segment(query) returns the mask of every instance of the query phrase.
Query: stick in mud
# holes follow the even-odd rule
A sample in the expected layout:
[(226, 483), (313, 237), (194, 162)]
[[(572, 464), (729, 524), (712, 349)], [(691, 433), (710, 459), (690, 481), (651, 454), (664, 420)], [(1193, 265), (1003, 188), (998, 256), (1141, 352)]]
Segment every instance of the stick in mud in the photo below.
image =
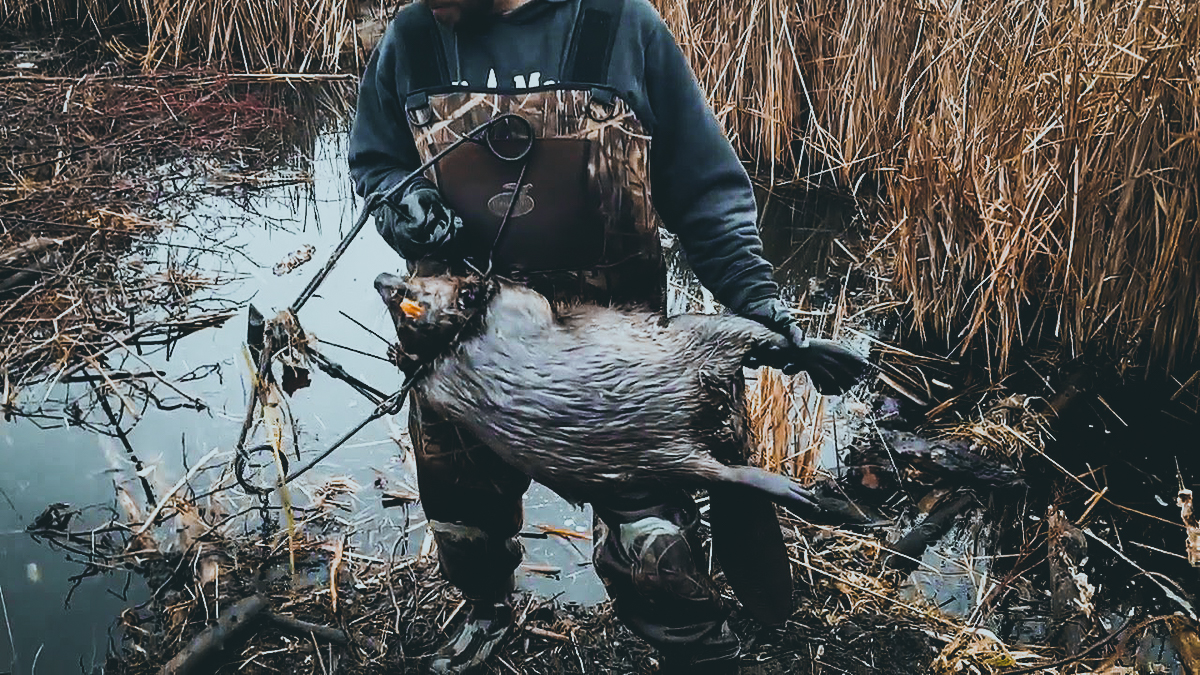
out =
[(271, 611), (269, 602), (263, 595), (255, 594), (239, 601), (221, 612), (215, 623), (198, 634), (159, 671), (159, 675), (188, 675), (206, 672), (212, 665), (210, 660), (250, 634), (253, 627), (264, 620), (287, 632), (344, 646), (350, 642), (347, 634), (338, 629), (277, 614)]
[(1052, 505), (1048, 515), (1049, 533), (1048, 537), (1051, 590), (1052, 624), (1055, 628), (1055, 641), (1066, 650), (1068, 655), (1076, 655), (1080, 650), (1088, 630), (1087, 613), (1090, 609), (1090, 596), (1080, 584), (1078, 573), (1080, 564), (1087, 556), (1087, 542), (1082, 532), (1072, 524), (1058, 508)]
[(337, 629), (270, 612), (265, 612), (264, 617), (280, 628), (297, 635), (312, 635), (321, 640), (340, 645), (349, 644), (349, 638), (345, 633)]
[(945, 501), (929, 513), (927, 517), (892, 547), (893, 552), (886, 561), (886, 566), (907, 575), (917, 568), (927, 548), (938, 541), (947, 533), (957, 520), (958, 516), (974, 502), (974, 495), (964, 491), (955, 499)]
[(159, 671), (159, 675), (187, 675), (203, 672), (208, 660), (238, 638), (247, 634), (254, 621), (268, 606), (267, 600), (259, 595), (253, 595), (238, 602), (221, 613), (214, 625), (207, 628), (194, 638)]

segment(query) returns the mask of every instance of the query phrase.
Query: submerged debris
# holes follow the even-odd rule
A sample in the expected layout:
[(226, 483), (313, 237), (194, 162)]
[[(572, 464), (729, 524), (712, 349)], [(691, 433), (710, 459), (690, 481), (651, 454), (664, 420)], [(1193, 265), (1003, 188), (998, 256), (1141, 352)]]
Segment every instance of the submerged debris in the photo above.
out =
[[(111, 350), (131, 352), (225, 322), (236, 308), (197, 300), (195, 292), (217, 283), (193, 267), (194, 247), (167, 245), (166, 261), (149, 261), (142, 255), (152, 247), (164, 245), (156, 235), (171, 225), (170, 212), (204, 192), (259, 189), (274, 184), (309, 180), (305, 174), (275, 176), (265, 184), (257, 174), (292, 154), (296, 143), (311, 144), (315, 130), (306, 133), (296, 124), (297, 90), (274, 89), (227, 75), (187, 70), (144, 77), (117, 76), (98, 71), (87, 75), (13, 74), (0, 82), (7, 112), (0, 137), (0, 269), (0, 359), (7, 413), (14, 414), (17, 394), (31, 384), (55, 376), (69, 378), (85, 373), (105, 384), (131, 374), (114, 370), (103, 356)], [(336, 85), (307, 102), (336, 111)]]

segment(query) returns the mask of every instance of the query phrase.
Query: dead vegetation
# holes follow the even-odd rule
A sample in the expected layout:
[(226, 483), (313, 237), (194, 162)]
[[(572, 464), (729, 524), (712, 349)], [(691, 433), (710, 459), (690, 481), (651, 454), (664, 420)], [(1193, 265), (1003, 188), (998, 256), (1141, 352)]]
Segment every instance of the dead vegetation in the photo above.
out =
[[(129, 571), (146, 580), (145, 601), (121, 614), (119, 642), (105, 669), (112, 673), (271, 672), (300, 670), (333, 673), (418, 672), (462, 618), (464, 603), (457, 591), (440, 579), (431, 538), (410, 542), (408, 533), (424, 532), (424, 522), (410, 522), (406, 505), (394, 539), (369, 541), (363, 534), (379, 526), (353, 505), (388, 498), (394, 491), (390, 475), (365, 488), (342, 476), (312, 477), (293, 483), (290, 505), (242, 493), (228, 451), (213, 450), (194, 464), (185, 477), (167, 490), (159, 483), (143, 491), (133, 470), (115, 470), (116, 508), (78, 510), (54, 504), (30, 524), (29, 534), (63, 550), (86, 568), (82, 576)], [(1048, 648), (1013, 645), (994, 628), (994, 617), (1017, 599), (1048, 604), (1036, 589), (1048, 563), (1035, 542), (1048, 532), (1038, 528), (1014, 565), (978, 568), (972, 559), (945, 557), (937, 568), (919, 550), (911, 567), (896, 564), (906, 545), (878, 535), (784, 519), (784, 530), (796, 585), (796, 611), (783, 630), (767, 630), (735, 611), (735, 625), (749, 646), (742, 673), (969, 673), (990, 674), (1098, 672), (1115, 675), (1141, 656), (1140, 642), (1165, 634), (1184, 655), (1196, 625), (1180, 612), (1132, 618), (1107, 630), (1083, 623), (1072, 659)], [(581, 609), (523, 595), (516, 602), (517, 628), (493, 662), (492, 672), (541, 673), (656, 672), (655, 654), (617, 622), (610, 605)], [(936, 575), (952, 569), (976, 588), (978, 605), (966, 616), (952, 616), (912, 592), (908, 576), (912, 569)], [(931, 507), (971, 493), (944, 491), (928, 498)], [(537, 526), (521, 536), (566, 536), (553, 526)], [(1100, 606), (1090, 595), (1073, 606), (1093, 614)], [(715, 579), (732, 603), (718, 568)], [(1080, 570), (1056, 579), (1080, 578)], [(289, 509), (295, 520), (284, 525)]]
[[(424, 660), (439, 647), (461, 617), (463, 602), (457, 591), (440, 579), (428, 540), (415, 555), (396, 555), (401, 542), (368, 550), (355, 546), (357, 528), (371, 527), (345, 510), (347, 502), (379, 495), (337, 478), (297, 487), (312, 500), (295, 506), (297, 519), (293, 538), (279, 526), (279, 510), (228, 489), (236, 484), (225, 453), (212, 452), (195, 465), (181, 489), (158, 493), (154, 510), (142, 499), (131, 474), (117, 480), (120, 510), (78, 512), (55, 504), (30, 525), (30, 534), (68, 552), (93, 574), (111, 570), (131, 571), (147, 579), (148, 600), (121, 615), (121, 641), (105, 672), (122, 673), (242, 672), (259, 673), (308, 669), (329, 673), (420, 672)], [(939, 648), (953, 642), (958, 630), (930, 608), (897, 599), (893, 582), (879, 576), (884, 555), (872, 538), (796, 522), (788, 523), (790, 555), (801, 587), (797, 594), (799, 610), (786, 630), (776, 633), (739, 618), (739, 629), (758, 645), (751, 651), (761, 673), (817, 673), (831, 666), (852, 673), (907, 673), (925, 670)], [(493, 672), (547, 673), (653, 672), (656, 668), (653, 652), (618, 623), (609, 605), (584, 610), (522, 596), (516, 604), (517, 630), (496, 660)], [(210, 484), (195, 477), (218, 476)]]
[(1200, 174), (1200, 53), (1200, 6), (1193, 0), (1075, 4), (1059, 2), (833, 3), (820, 0), (758, 0), (737, 6), (690, 0), (655, 0), (683, 43), (716, 109), (744, 155), (776, 177), (829, 185), (879, 203), (876, 255), (887, 262), (916, 329), (929, 342), (993, 354), (996, 377), (1007, 373), (1014, 348), (1060, 343), (1063, 356), (1098, 354), (1144, 363), (1151, 356), (1167, 366), (1193, 358), (1200, 338), (1198, 271), (1186, 262), (1199, 256), (1197, 179)]
[[(228, 319), (236, 309), (194, 302), (195, 292), (219, 280), (204, 277), (187, 263), (194, 251), (184, 244), (155, 250), (156, 233), (170, 225), (169, 213), (200, 193), (257, 188), (287, 180), (308, 180), (302, 172), (263, 182), (257, 172), (291, 156), (297, 143), (312, 142), (314, 132), (297, 127), (293, 93), (258, 87), (221, 74), (184, 72), (134, 79), (97, 74), (83, 77), (12, 75), (0, 83), (7, 104), (0, 144), (4, 151), (0, 193), (0, 359), (6, 409), (10, 415), (19, 392), (35, 381), (68, 377), (84, 369), (104, 374), (104, 353), (163, 343)], [(334, 96), (309, 98), (310, 107), (337, 108)]]
[[(1198, 125), (1200, 12), (1195, 0), (1146, 5), (1129, 0), (1082, 7), (1059, 2), (924, 4), (901, 0), (861, 5), (812, 0), (756, 0), (740, 5), (693, 0), (657, 0), (740, 153), (767, 181), (797, 181), (836, 189), (878, 204), (876, 256), (886, 261), (921, 338), (963, 352), (975, 349), (994, 358), (997, 377), (1009, 371), (1012, 350), (1057, 345), (1065, 358), (1094, 353), (1139, 366), (1151, 359), (1166, 366), (1192, 359), (1200, 342), (1200, 289), (1189, 261), (1200, 255), (1196, 178), (1200, 173)], [(242, 0), (219, 10), (200, 3), (130, 3), (113, 0), (13, 0), (0, 7), (1, 20), (15, 27), (77, 23), (99, 31), (119, 59), (148, 69), (194, 63), (260, 72), (359, 72), (362, 54), (355, 27), (359, 6), (345, 0), (265, 6)], [(135, 39), (116, 40), (119, 27)]]
[[(844, 316), (894, 310), (887, 286), (895, 278), (926, 337), (995, 353), (997, 380), (1014, 348), (1054, 334), (1077, 351), (1157, 349), (1166, 359), (1188, 357), (1196, 338), (1195, 229), (1196, 6), (1112, 4), (1087, 8), (1017, 3), (938, 6), (752, 2), (743, 7), (663, 0), (662, 4), (741, 149), (766, 172), (880, 197), (884, 215), (858, 259), (868, 262), (875, 307), (850, 307), (843, 293), (816, 324), (814, 334), (870, 332)], [(178, 266), (147, 278), (125, 254), (162, 225), (146, 213), (170, 185), (151, 168), (196, 154), (233, 159), (224, 186), (259, 180), (254, 157), (275, 156), (276, 132), (291, 122), (278, 101), (249, 94), (229, 76), (194, 73), (145, 79), (8, 76), (7, 177), (0, 180), (1, 319), (9, 393), (68, 365), (94, 370), (101, 396), (134, 399), (123, 373), (108, 373), (101, 355), (221, 321), (229, 312), (192, 312), (187, 299), (202, 280)], [(298, 489), (291, 527), (278, 523), (284, 505), (233, 497), (228, 454), (208, 457), (217, 485), (191, 486), (92, 523), (51, 511), (33, 532), (66, 548), (92, 571), (130, 569), (150, 580), (151, 601), (123, 615), (125, 638), (112, 671), (155, 673), (235, 603), (256, 597), (259, 625), (229, 655), (233, 671), (272, 672), (298, 666), (317, 672), (415, 671), (461, 616), (461, 597), (438, 580), (429, 549), (411, 558), (356, 547), (336, 509), (353, 484), (335, 482)], [(1022, 647), (991, 629), (1014, 603), (1051, 609), (1038, 586), (1051, 571), (1046, 551), (1065, 544), (1045, 523), (1048, 511), (1000, 494), (993, 499), (1022, 530), (1003, 564), (980, 576), (966, 557), (961, 565), (979, 592), (971, 616), (953, 618), (908, 597), (889, 560), (898, 544), (876, 535), (789, 523), (793, 575), (803, 581), (798, 613), (784, 634), (764, 635), (744, 621), (761, 672), (1120, 673), (1133, 666), (1142, 637), (1166, 626), (1181, 655), (1195, 642), (1195, 624), (1174, 604), (1179, 617), (1143, 616), (1126, 624), (1092, 623), (1073, 661)], [(884, 391), (918, 407), (939, 428), (905, 455), (894, 442), (860, 477), (924, 514), (969, 512), (994, 485), (962, 487), (965, 475), (1003, 463), (1050, 465), (1072, 528), (1095, 528), (1094, 558), (1120, 538), (1098, 530), (1099, 515), (1127, 514), (1134, 529), (1158, 518), (1116, 499), (1098, 479), (1102, 469), (1068, 470), (1047, 453), (1054, 422), (1040, 399), (952, 378), (957, 365), (871, 338), (880, 353)], [(500, 672), (649, 672), (651, 653), (617, 624), (607, 606), (591, 612), (544, 606), (525, 598), (520, 629), (495, 668)], [(801, 383), (766, 375), (756, 391), (761, 464), (808, 481), (836, 416)], [(155, 59), (207, 58), (199, 31)], [(1136, 577), (1162, 578), (1119, 554), (1111, 558)], [(311, 40), (290, 67), (325, 59)], [(972, 464), (946, 467), (929, 458), (948, 455)], [(1064, 583), (1063, 597), (1081, 598), (1080, 587)]]
[(108, 49), (148, 71), (199, 64), (222, 69), (267, 73), (313, 73), (338, 71), (348, 58), (356, 72), (363, 64), (356, 22), (361, 3), (357, 0), (337, 0), (268, 2), (261, 0), (239, 0), (229, 3), (163, 0), (5, 0), (0, 5), (0, 26), (23, 31), (34, 29), (81, 29), (104, 40)]

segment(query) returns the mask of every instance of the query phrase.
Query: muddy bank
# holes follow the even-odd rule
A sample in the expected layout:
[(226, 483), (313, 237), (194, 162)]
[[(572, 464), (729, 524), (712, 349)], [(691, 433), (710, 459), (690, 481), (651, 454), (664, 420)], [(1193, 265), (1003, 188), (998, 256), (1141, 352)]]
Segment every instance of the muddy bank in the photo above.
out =
[[(110, 673), (271, 672), (316, 668), (325, 672), (423, 672), (423, 664), (461, 620), (462, 598), (439, 578), (434, 561), (426, 555), (373, 557), (356, 553), (338, 536), (296, 540), (290, 553), (285, 537), (277, 536), (248, 545), (205, 533), (178, 552), (157, 552), (154, 536), (144, 535), (137, 542), (140, 558), (119, 563), (147, 579), (150, 598), (120, 614), (121, 637), (104, 668)], [(909, 604), (887, 600), (887, 589), (866, 567), (852, 574), (864, 544), (876, 559), (881, 552), (866, 539), (793, 521), (787, 524), (798, 587), (795, 597), (798, 611), (783, 629), (765, 629), (735, 612), (735, 625), (748, 642), (744, 673), (901, 673), (924, 672), (953, 634), (953, 625)], [(496, 661), (493, 671), (538, 673), (655, 672), (658, 664), (651, 650), (616, 621), (608, 602), (587, 608), (523, 594), (515, 602), (518, 627)], [(304, 512), (310, 532), (335, 515), (336, 506)], [(49, 516), (38, 536), (61, 540), (72, 538)], [(211, 515), (185, 508), (180, 517), (194, 525)], [(110, 550), (128, 551), (127, 539)]]

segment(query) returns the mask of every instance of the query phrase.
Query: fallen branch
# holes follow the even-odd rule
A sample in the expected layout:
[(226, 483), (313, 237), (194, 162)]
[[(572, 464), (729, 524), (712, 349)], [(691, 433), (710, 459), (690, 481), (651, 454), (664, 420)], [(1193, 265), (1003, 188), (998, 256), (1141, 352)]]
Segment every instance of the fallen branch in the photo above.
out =
[(248, 636), (255, 625), (264, 620), (280, 629), (296, 635), (314, 638), (340, 645), (349, 644), (349, 638), (343, 631), (323, 625), (311, 623), (272, 612), (267, 599), (263, 595), (255, 594), (239, 601), (221, 613), (214, 624), (196, 636), (159, 671), (159, 675), (189, 675), (195, 673), (213, 672), (211, 658)]
[(205, 669), (213, 656), (225, 649), (227, 645), (245, 635), (254, 622), (268, 607), (267, 600), (259, 595), (253, 595), (236, 603), (222, 612), (214, 625), (207, 628), (190, 641), (188, 645), (159, 670), (159, 675), (189, 675), (193, 673), (212, 672)]
[(293, 617), (268, 612), (263, 616), (277, 627), (290, 633), (305, 636), (312, 635), (321, 640), (340, 645), (349, 644), (349, 637), (342, 631), (334, 628), (297, 619)]
[(922, 522), (911, 530), (891, 548), (892, 553), (885, 562), (886, 566), (907, 575), (917, 568), (927, 548), (942, 538), (956, 522), (959, 515), (973, 503), (974, 497), (969, 493), (962, 493), (957, 498), (945, 501), (930, 512)]

